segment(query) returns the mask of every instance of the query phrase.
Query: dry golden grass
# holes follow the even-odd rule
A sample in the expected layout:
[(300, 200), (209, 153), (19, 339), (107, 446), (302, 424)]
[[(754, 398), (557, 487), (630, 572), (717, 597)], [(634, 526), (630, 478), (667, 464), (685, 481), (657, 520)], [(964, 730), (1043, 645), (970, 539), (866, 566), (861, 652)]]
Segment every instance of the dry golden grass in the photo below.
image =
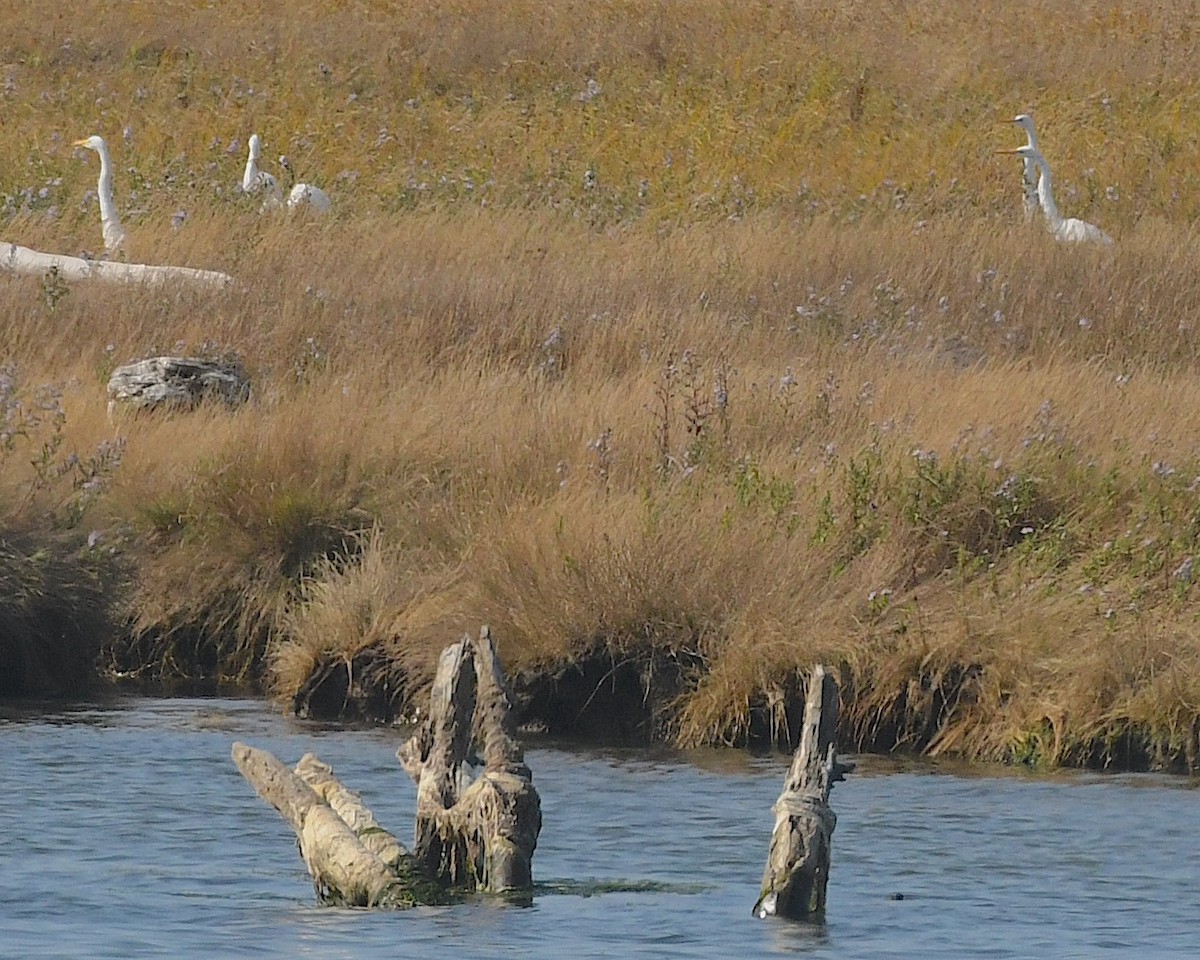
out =
[[(931, 3), (553, 3), (496, 7), (476, 4), (298, 4), (285, 22), (237, 1), (216, 10), (189, 4), (76, 5), (52, 21), (21, 5), (0, 60), (12, 80), (0, 153), (0, 234), (41, 250), (96, 247), (96, 211), (79, 205), (96, 172), (63, 145), (95, 129), (113, 141), (132, 258), (228, 270), (238, 281), (230, 292), (116, 290), (0, 277), (5, 354), (28, 382), (64, 382), (69, 445), (83, 452), (120, 433), (128, 448), (109, 489), (79, 522), (119, 534), (138, 570), (129, 598), (134, 641), (110, 651), (115, 667), (257, 679), (288, 698), (325, 658), (385, 647), (401, 681), (418, 690), (446, 639), (491, 622), (510, 668), (526, 673), (593, 656), (679, 668), (654, 704), (657, 729), (685, 744), (791, 737), (797, 674), (818, 659), (839, 666), (849, 733), (857, 745), (1034, 762), (1195, 765), (1200, 723), (1200, 658), (1190, 565), (1200, 551), (1197, 284), (1193, 53), (1181, 5), (991, 5), (986, 13)], [(156, 353), (237, 353), (253, 375), (254, 401), (241, 411), (107, 421), (103, 386), (114, 364)], [(1020, 221), (1016, 170), (990, 153), (1019, 139), (993, 123), (1033, 105), (1066, 213), (1098, 221), (1119, 239), (1112, 250), (1067, 249)], [(300, 222), (267, 217), (233, 191), (252, 129), (335, 196), (332, 219)], [(603, 90), (581, 101), (589, 77)]]
[[(0, 146), (0, 196), (39, 218), (55, 206), (60, 240), (95, 247), (95, 205), (81, 203), (95, 176), (95, 157), (72, 157), (70, 142), (93, 131), (113, 145), (119, 203), (134, 224), (165, 223), (178, 207), (201, 213), (217, 198), (232, 199), (251, 130), (264, 136), (267, 168), (287, 152), (300, 175), (332, 190), (345, 212), (494, 205), (559, 209), (599, 224), (641, 221), (672, 225), (739, 215), (764, 206), (794, 216), (902, 209), (914, 217), (1011, 218), (1016, 164), (991, 153), (1020, 139), (993, 124), (1033, 107), (1066, 212), (1100, 222), (1119, 238), (1148, 214), (1189, 223), (1200, 208), (1200, 178), (1196, 171), (1197, 45), (1185, 0), (1133, 4), (993, 2), (984, 10), (922, 0), (899, 7), (874, 0), (782, 3), (674, 0), (596, 5), (572, 0), (494, 6), (474, 0), (393, 4), (297, 1), (283, 18), (263, 5), (236, 0), (219, 5), (135, 1), (78, 3), (47, 18), (35, 2), (9, 4), (7, 37), (0, 44), (6, 134)], [(600, 83), (600, 94), (581, 100), (589, 79)], [(595, 172), (594, 189), (582, 188), (587, 170)]]

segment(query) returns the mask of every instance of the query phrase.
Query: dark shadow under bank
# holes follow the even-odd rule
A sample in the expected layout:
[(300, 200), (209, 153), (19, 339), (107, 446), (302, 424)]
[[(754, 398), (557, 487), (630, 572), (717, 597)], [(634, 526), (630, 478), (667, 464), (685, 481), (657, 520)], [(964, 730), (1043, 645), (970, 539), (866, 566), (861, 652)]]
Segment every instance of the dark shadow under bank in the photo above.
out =
[(120, 570), (109, 554), (92, 547), (84, 534), (70, 529), (45, 532), (35, 528), (9, 525), (0, 530), (0, 697), (33, 696), (71, 696), (87, 690), (96, 682), (98, 651), (118, 631), (112, 599)]
[[(618, 654), (597, 643), (575, 659), (513, 670), (510, 680), (519, 724), (527, 732), (598, 745), (648, 746), (673, 742), (678, 707), (703, 675), (703, 664), (693, 655), (647, 644)], [(845, 752), (920, 756), (963, 708), (972, 703), (981, 671), (976, 665), (944, 666), (934, 675), (909, 678), (894, 697), (883, 698), (888, 711), (879, 711), (879, 691), (862, 690), (847, 664), (835, 669), (844, 702), (838, 748)], [(377, 648), (367, 648), (350, 659), (332, 655), (320, 661), (286, 705), (297, 718), (340, 724), (401, 724), (418, 719), (416, 705), (426, 701), (428, 678), (408, 676)], [(258, 679), (231, 682), (203, 669), (145, 670), (119, 681), (101, 679), (97, 658), (91, 658), (85, 675), (77, 664), (62, 670), (71, 683), (44, 683), (45, 672), (23, 673), (11, 669), (7, 658), (0, 660), (0, 696), (42, 698), (131, 689), (148, 695), (199, 696), (262, 694)], [(1166, 755), (1149, 737), (1131, 725), (1121, 734), (1052, 750), (1052, 734), (1040, 738), (1035, 731), (1009, 759), (1009, 763), (1047, 770), (1055, 766), (1134, 772), (1196, 773), (1195, 752), (1180, 748)], [(732, 748), (794, 751), (804, 707), (803, 677), (798, 673), (751, 699), (741, 733), (728, 741)]]
[[(593, 744), (646, 746), (672, 743), (678, 704), (693, 690), (704, 669), (699, 657), (649, 645), (618, 655), (599, 643), (574, 659), (514, 671), (510, 680), (519, 722), (526, 731)], [(838, 749), (849, 752), (920, 756), (964, 705), (972, 702), (983, 670), (976, 664), (944, 666), (935, 673), (907, 679), (885, 714), (858, 703), (855, 678), (846, 664), (837, 671), (844, 706)], [(291, 708), (297, 716), (310, 719), (378, 723), (408, 722), (416, 717), (410, 705), (422, 702), (426, 694), (424, 680), (397, 675), (394, 664), (367, 650), (348, 663), (343, 657), (324, 660), (292, 699)], [(1196, 759), (1181, 748), (1166, 756), (1148, 737), (1132, 727), (1118, 736), (1079, 742), (1054, 756), (1050, 751), (1052, 737), (1030, 736), (1008, 762), (1035, 768), (1067, 767), (1132, 772), (1196, 773)], [(792, 751), (797, 747), (804, 707), (804, 677), (797, 670), (768, 693), (760, 692), (750, 700), (744, 732), (726, 745), (736, 748)]]

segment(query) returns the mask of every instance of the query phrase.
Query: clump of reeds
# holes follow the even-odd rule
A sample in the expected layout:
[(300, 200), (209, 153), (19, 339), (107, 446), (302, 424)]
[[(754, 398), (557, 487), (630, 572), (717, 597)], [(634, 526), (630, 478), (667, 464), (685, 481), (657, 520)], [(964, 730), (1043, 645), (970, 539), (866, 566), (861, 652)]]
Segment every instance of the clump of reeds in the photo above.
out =
[(0, 696), (40, 696), (78, 691), (95, 680), (97, 652), (116, 629), (115, 593), (120, 581), (119, 541), (85, 525), (94, 504), (120, 464), (121, 443), (104, 443), (81, 455), (68, 443), (62, 386), (50, 383), (32, 385), (23, 381), (17, 368), (0, 367), (0, 664)]

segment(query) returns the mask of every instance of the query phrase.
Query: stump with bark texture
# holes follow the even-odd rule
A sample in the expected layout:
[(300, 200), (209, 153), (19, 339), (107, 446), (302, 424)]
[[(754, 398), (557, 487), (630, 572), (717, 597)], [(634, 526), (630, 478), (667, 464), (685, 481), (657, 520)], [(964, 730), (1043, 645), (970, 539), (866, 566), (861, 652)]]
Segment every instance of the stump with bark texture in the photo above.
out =
[[(320, 899), (329, 903), (392, 908), (443, 902), (456, 891), (500, 892), (532, 888), (532, 858), (541, 824), (540, 801), (513, 730), (511, 702), (489, 630), (485, 626), (476, 641), (467, 637), (442, 651), (426, 721), (398, 751), (399, 760), (417, 784), (416, 845), (412, 854), (379, 825), (358, 797), (335, 779), (330, 768), (309, 754), (291, 771), (268, 752), (234, 743), (233, 760), (256, 791), (291, 824)], [(466, 769), (476, 736), (482, 743), (485, 768), (473, 783)]]
[(777, 916), (798, 919), (823, 919), (831, 854), (831, 840), (837, 817), (827, 804), (833, 783), (842, 779), (853, 766), (837, 762), (835, 744), (839, 702), (836, 682), (823, 666), (816, 666), (808, 680), (802, 736), (786, 777), (784, 788), (773, 808), (776, 817), (759, 897), (752, 910), (757, 917)]
[[(532, 886), (532, 859), (541, 825), (540, 801), (514, 731), (511, 700), (488, 627), (484, 627), (476, 641), (468, 637), (443, 650), (432, 690), (430, 714), (415, 734), (398, 750), (397, 757), (418, 786), (414, 856), (426, 871), (457, 887), (492, 892), (528, 889)], [(468, 754), (477, 733), (482, 743), (484, 770), (473, 782), (466, 773)]]

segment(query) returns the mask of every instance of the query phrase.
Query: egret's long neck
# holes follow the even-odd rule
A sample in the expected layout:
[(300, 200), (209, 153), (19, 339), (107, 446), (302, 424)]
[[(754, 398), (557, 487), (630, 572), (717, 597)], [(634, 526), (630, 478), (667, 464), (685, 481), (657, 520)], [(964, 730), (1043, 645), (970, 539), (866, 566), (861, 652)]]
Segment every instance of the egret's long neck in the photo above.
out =
[(1038, 175), (1039, 171), (1036, 161), (1026, 156), (1023, 160), (1023, 202), (1026, 219), (1032, 218), (1039, 205), (1039, 200), (1037, 188)]
[(100, 159), (100, 171), (98, 183), (98, 194), (102, 224), (109, 222), (119, 225), (119, 221), (113, 197), (113, 176), (110, 157), (105, 145), (97, 149)]
[(1043, 213), (1051, 228), (1055, 229), (1062, 223), (1062, 219), (1057, 209), (1052, 192), (1052, 180), (1050, 170), (1044, 160), (1038, 160), (1040, 171), (1037, 189), (1038, 197)]
[(241, 175), (241, 188), (248, 193), (258, 189), (258, 137), (252, 137), (250, 141), (250, 154), (246, 158), (246, 172)]
[(251, 149), (246, 164), (242, 184), (244, 192), (251, 192), (255, 187), (258, 176), (257, 159), (257, 154)]
[(1026, 127), (1025, 131), (1027, 135), (1027, 145), (1040, 152), (1040, 149), (1035, 131), (1032, 127)]

